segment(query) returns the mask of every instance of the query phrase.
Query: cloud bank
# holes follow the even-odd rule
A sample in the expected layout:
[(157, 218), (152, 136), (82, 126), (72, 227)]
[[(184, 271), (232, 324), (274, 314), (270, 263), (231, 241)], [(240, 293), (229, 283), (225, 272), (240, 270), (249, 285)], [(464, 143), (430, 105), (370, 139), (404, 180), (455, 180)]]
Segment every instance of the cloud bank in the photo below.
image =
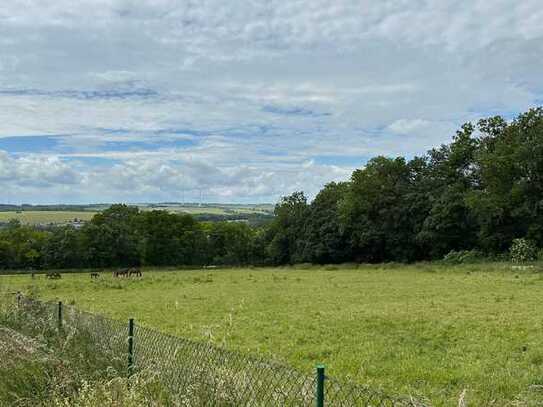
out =
[(448, 140), (461, 123), (497, 113), (509, 117), (543, 102), (543, 80), (539, 71), (543, 63), (543, 7), (538, 0), (516, 1), (386, 1), (247, 1), (101, 0), (72, 2), (65, 0), (14, 0), (0, 4), (0, 184), (5, 202), (74, 202), (196, 200), (231, 202), (273, 202), (280, 196), (302, 188), (311, 196), (326, 182), (347, 179), (351, 171), (377, 154), (413, 156)]

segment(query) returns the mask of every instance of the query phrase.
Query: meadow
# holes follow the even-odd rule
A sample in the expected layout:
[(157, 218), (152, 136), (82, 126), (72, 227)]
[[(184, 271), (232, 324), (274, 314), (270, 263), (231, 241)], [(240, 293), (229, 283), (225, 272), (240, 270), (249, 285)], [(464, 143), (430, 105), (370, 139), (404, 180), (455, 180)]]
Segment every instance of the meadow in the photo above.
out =
[(6, 222), (13, 219), (16, 219), (25, 224), (30, 224), (34, 225), (41, 224), (60, 224), (70, 222), (76, 219), (86, 221), (90, 220), (94, 216), (95, 212), (89, 211), (14, 211), (0, 211), (0, 222)]
[(28, 276), (0, 276), (0, 289), (34, 291), (44, 299), (59, 299), (87, 310), (122, 320), (134, 317), (138, 323), (172, 334), (212, 342), (225, 347), (276, 358), (307, 371), (320, 362), (325, 363), (330, 375), (350, 379), (395, 394), (406, 394), (429, 399), (435, 406), (456, 405), (460, 394), (465, 390), (469, 404), (478, 406), (537, 405), (543, 401), (543, 346), (541, 342), (543, 317), (543, 274), (539, 274), (540, 264), (526, 269), (513, 268), (509, 263), (487, 263), (455, 266), (425, 263), (410, 265), (340, 266), (158, 271), (146, 270), (142, 279), (123, 280), (104, 273), (98, 281), (91, 281), (89, 274), (64, 274), (62, 280), (50, 281), (41, 276), (33, 280)]
[[(40, 210), (0, 211), (0, 222), (8, 222), (9, 220), (16, 219), (25, 224), (35, 225), (54, 224), (62, 224), (71, 222), (75, 219), (86, 221), (91, 220), (94, 215), (102, 210), (107, 209), (107, 205), (101, 206), (89, 206), (83, 210)], [(144, 211), (151, 210), (164, 210), (174, 213), (181, 213), (193, 215), (245, 215), (249, 214), (270, 215), (273, 211), (272, 205), (233, 205), (207, 204), (200, 206), (193, 204), (181, 205), (183, 204), (171, 205), (154, 205), (142, 204), (139, 208)]]
[(272, 214), (274, 206), (265, 204), (259, 205), (245, 205), (227, 204), (223, 205), (219, 204), (203, 204), (202, 206), (195, 204), (188, 204), (186, 205), (180, 204), (174, 205), (167, 205), (141, 206), (140, 209), (162, 209), (170, 212), (183, 213), (187, 213), (192, 215), (211, 214), (217, 215), (240, 214)]

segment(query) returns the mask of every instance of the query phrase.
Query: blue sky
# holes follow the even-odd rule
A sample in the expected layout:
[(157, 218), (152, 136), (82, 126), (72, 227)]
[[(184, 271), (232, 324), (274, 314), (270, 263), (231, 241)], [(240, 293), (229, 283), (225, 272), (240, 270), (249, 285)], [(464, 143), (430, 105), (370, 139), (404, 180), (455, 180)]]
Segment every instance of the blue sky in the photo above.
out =
[(543, 7), (539, 0), (404, 1), (324, 0), (183, 1), (169, 0), (11, 0), (0, 3), (0, 186), (3, 192), (0, 201), (42, 203), (123, 202), (199, 200), (201, 190), (206, 202), (274, 202), (282, 195), (302, 189), (311, 197), (327, 182), (347, 179), (352, 171), (377, 154), (411, 156), (450, 140), (461, 123), (500, 113), (509, 119), (543, 101)]

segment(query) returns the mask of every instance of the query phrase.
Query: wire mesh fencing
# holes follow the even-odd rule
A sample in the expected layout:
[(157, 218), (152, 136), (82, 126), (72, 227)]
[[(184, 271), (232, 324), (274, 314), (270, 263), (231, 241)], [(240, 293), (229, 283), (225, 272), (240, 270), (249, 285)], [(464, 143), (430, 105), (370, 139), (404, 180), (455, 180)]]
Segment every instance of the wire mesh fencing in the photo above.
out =
[(133, 320), (124, 323), (58, 303), (44, 302), (18, 295), (15, 310), (11, 318), (12, 326), (28, 335), (52, 338), (71, 338), (78, 348), (77, 352), (81, 363), (87, 364), (89, 372), (96, 366), (104, 366), (104, 361), (117, 374), (129, 375), (144, 371), (153, 372), (164, 387), (180, 401), (179, 405), (228, 407), (241, 406), (293, 406), (384, 407), (422, 407), (422, 403), (411, 398), (391, 396), (362, 385), (334, 379), (325, 375), (323, 366), (317, 370), (317, 374), (308, 374), (278, 362), (221, 348), (210, 344), (173, 336), (135, 324)]

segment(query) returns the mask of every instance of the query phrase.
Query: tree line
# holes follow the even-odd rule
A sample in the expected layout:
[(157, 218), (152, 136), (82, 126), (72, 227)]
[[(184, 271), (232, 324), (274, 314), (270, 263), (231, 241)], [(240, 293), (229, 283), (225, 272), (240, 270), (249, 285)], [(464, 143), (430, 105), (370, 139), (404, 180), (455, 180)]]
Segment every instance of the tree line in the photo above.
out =
[(242, 265), (259, 263), (260, 256), (255, 245), (258, 239), (259, 230), (243, 222), (200, 222), (190, 215), (170, 213), (163, 210), (143, 211), (135, 207), (120, 204), (116, 204), (96, 215), (79, 229), (71, 226), (40, 228), (22, 224), (18, 221), (10, 221), (0, 232), (0, 268), (7, 269), (105, 268), (143, 265), (164, 266), (217, 264), (222, 265)]
[(112, 267), (144, 264), (158, 266), (218, 264), (223, 265), (314, 263), (413, 261), (440, 259), (452, 252), (473, 250), (492, 256), (507, 253), (514, 239), (524, 238), (543, 248), (543, 108), (536, 108), (520, 115), (510, 122), (498, 116), (463, 125), (450, 142), (411, 159), (378, 156), (372, 159), (362, 168), (354, 171), (349, 181), (327, 184), (310, 203), (302, 191), (282, 198), (275, 208), (273, 219), (264, 225), (254, 227), (238, 222), (211, 222), (199, 221), (190, 216), (158, 211), (141, 211), (135, 207), (115, 205), (97, 215), (80, 229), (65, 226), (42, 231), (13, 221), (0, 232), (0, 268), (51, 268)]

